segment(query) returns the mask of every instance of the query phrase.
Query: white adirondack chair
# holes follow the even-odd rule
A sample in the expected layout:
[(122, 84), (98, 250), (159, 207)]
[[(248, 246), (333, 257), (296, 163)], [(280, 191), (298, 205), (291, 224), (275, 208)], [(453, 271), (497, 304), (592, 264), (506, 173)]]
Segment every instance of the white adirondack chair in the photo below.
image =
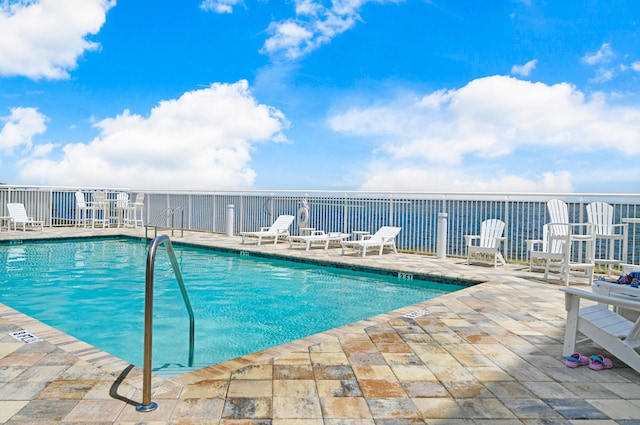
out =
[[(638, 298), (618, 296), (609, 296), (565, 286), (559, 289), (565, 291), (565, 305), (567, 312), (567, 318), (564, 341), (563, 355), (568, 356), (576, 352), (577, 338), (578, 333), (582, 334), (594, 343), (612, 354), (640, 374), (640, 354), (636, 350), (640, 345), (640, 318), (635, 321), (630, 320), (610, 308), (622, 308), (636, 312), (640, 312), (640, 302)], [(580, 303), (583, 299), (597, 302), (597, 304), (580, 308)]]
[[(592, 224), (596, 243), (600, 240), (605, 244), (604, 250), (608, 252), (606, 258), (595, 258), (595, 263), (607, 265), (608, 274), (612, 274), (613, 266), (618, 266), (625, 261), (624, 255), (627, 253), (627, 224), (614, 224), (614, 210), (613, 206), (605, 202), (591, 202), (586, 208), (588, 218), (588, 222)], [(616, 242), (618, 241), (619, 255), (616, 259), (615, 252)]]
[(541, 269), (546, 270), (548, 262), (557, 263), (562, 261), (564, 257), (563, 247), (561, 242), (555, 240), (553, 244), (549, 244), (549, 225), (545, 224), (543, 227), (543, 234), (542, 239), (536, 240), (527, 240), (527, 249), (529, 253), (530, 261), (530, 271), (541, 268)]
[(503, 265), (507, 265), (500, 250), (500, 245), (504, 240), (503, 235), (505, 224), (502, 220), (496, 219), (491, 219), (481, 222), (480, 235), (464, 235), (467, 248), (467, 266), (472, 262), (477, 262), (491, 264), (496, 268), (498, 261)]
[(75, 225), (78, 226), (83, 225), (85, 228), (89, 219), (89, 212), (91, 208), (86, 201), (84, 193), (80, 191), (75, 192), (76, 204), (76, 218)]
[(562, 256), (548, 256), (545, 267), (544, 278), (548, 279), (550, 268), (557, 265), (560, 269), (560, 275), (567, 287), (569, 283), (570, 270), (583, 270), (589, 279), (589, 285), (593, 280), (595, 265), (593, 258), (593, 253), (594, 243), (587, 243), (587, 251), (584, 256), (584, 260), (581, 260), (579, 255), (575, 261), (572, 254), (572, 249), (574, 240), (570, 230), (571, 224), (550, 223), (548, 226), (548, 232), (549, 244), (555, 250), (561, 252)]

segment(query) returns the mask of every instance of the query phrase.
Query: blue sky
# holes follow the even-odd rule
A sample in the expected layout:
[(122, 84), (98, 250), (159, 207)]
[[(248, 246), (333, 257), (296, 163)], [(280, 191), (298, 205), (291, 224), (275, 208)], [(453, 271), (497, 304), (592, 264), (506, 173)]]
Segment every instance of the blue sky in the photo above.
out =
[(0, 182), (18, 184), (207, 190), (258, 189), (507, 192), (608, 192), (637, 193), (640, 173), (640, 6), (637, 1), (441, 0), (372, 1), (346, 0), (337, 2), (245, 0), (120, 1), (110, 0), (0, 0)]

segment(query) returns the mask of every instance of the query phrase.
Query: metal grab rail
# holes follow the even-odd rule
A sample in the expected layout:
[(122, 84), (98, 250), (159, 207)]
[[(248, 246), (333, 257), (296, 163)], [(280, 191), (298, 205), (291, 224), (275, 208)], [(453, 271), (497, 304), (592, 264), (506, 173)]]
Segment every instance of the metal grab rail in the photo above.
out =
[(174, 208), (168, 207), (163, 210), (161, 214), (157, 215), (154, 220), (153, 220), (145, 226), (145, 238), (147, 238), (147, 232), (150, 227), (154, 228), (154, 239), (157, 235), (157, 228), (167, 228), (159, 224), (150, 224), (153, 223), (158, 223), (161, 218), (167, 219), (169, 216), (171, 219), (171, 223), (169, 228), (171, 231), (171, 236), (175, 235), (174, 234), (174, 219), (177, 212), (180, 212), (180, 217), (181, 221), (180, 225), (181, 235), (182, 238), (184, 231), (184, 211), (182, 207), (176, 207)]
[(189, 355), (188, 366), (193, 367), (194, 347), (194, 315), (175, 254), (170, 240), (167, 235), (160, 235), (151, 241), (147, 255), (145, 289), (144, 342), (143, 387), (143, 398), (142, 403), (136, 406), (136, 410), (142, 412), (154, 411), (157, 407), (157, 403), (151, 402), (151, 382), (152, 360), (153, 301), (154, 275), (156, 249), (161, 244), (165, 244), (169, 258), (171, 263), (186, 307), (189, 315), (190, 328), (189, 347)]

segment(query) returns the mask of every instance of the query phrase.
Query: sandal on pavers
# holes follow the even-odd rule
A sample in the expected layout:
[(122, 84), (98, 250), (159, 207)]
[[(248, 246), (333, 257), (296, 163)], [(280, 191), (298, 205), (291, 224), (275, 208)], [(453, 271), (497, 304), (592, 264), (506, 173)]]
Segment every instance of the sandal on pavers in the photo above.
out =
[(567, 367), (574, 368), (585, 365), (589, 364), (589, 360), (588, 357), (584, 356), (577, 352), (570, 356), (566, 356), (565, 358), (566, 360), (565, 364)]
[(613, 367), (613, 364), (611, 360), (601, 355), (594, 355), (592, 356), (591, 357), (591, 362), (589, 366), (591, 369), (596, 370), (608, 369)]

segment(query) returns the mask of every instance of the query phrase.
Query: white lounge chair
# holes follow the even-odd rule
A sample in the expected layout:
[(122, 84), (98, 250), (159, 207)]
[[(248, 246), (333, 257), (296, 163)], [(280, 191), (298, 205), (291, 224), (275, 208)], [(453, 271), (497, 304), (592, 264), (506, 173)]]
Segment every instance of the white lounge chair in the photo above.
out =
[(261, 227), (260, 231), (248, 232), (241, 232), (242, 240), (242, 244), (244, 244), (246, 239), (251, 238), (257, 238), (257, 245), (260, 245), (264, 238), (274, 238), (274, 246), (280, 238), (288, 238), (290, 234), (289, 228), (296, 216), (288, 215), (280, 215), (270, 227)]
[(396, 236), (398, 235), (402, 228), (401, 227), (383, 226), (373, 235), (364, 235), (362, 239), (358, 240), (348, 241), (345, 240), (341, 241), (342, 255), (345, 255), (345, 250), (350, 249), (356, 252), (362, 251), (362, 257), (366, 257), (367, 248), (374, 247), (379, 248), (379, 255), (382, 255), (384, 248), (387, 247), (392, 249), (394, 253), (397, 253), (395, 241)]
[[(565, 305), (567, 312), (567, 318), (564, 341), (563, 355), (568, 356), (576, 352), (577, 338), (579, 332), (598, 346), (612, 354), (640, 374), (640, 354), (636, 350), (640, 345), (640, 318), (633, 322), (610, 308), (621, 308), (640, 313), (640, 301), (631, 297), (615, 296), (608, 296), (571, 287), (562, 287), (561, 290), (565, 291)], [(582, 299), (593, 301), (598, 303), (580, 308), (580, 303)]]
[(481, 222), (480, 235), (464, 235), (467, 248), (467, 266), (473, 261), (488, 264), (493, 264), (494, 267), (497, 267), (498, 260), (502, 265), (507, 265), (500, 250), (500, 245), (504, 240), (503, 235), (505, 224), (502, 220), (496, 219), (491, 219)]
[(8, 213), (15, 230), (17, 230), (18, 225), (22, 227), (23, 231), (25, 231), (28, 226), (32, 229), (36, 227), (40, 227), (41, 232), (43, 230), (44, 222), (39, 220), (34, 220), (33, 217), (29, 217), (23, 204), (19, 203), (8, 203), (7, 205)]
[(332, 242), (339, 243), (351, 236), (350, 234), (338, 232), (330, 232), (326, 233), (321, 230), (314, 230), (308, 235), (289, 236), (289, 248), (291, 248), (295, 245), (303, 245), (308, 252), (312, 244), (320, 244), (324, 245), (324, 249), (327, 250)]
[[(626, 260), (624, 257), (627, 252), (627, 224), (614, 224), (614, 210), (613, 206), (605, 202), (591, 202), (586, 208), (589, 223), (593, 224), (593, 231), (596, 243), (600, 239), (605, 243), (604, 250), (608, 252), (606, 258), (595, 258), (595, 263), (602, 264), (606, 264), (608, 269), (608, 274), (611, 274), (613, 266), (618, 266)], [(619, 254), (618, 258), (614, 255), (616, 242), (618, 242)]]

